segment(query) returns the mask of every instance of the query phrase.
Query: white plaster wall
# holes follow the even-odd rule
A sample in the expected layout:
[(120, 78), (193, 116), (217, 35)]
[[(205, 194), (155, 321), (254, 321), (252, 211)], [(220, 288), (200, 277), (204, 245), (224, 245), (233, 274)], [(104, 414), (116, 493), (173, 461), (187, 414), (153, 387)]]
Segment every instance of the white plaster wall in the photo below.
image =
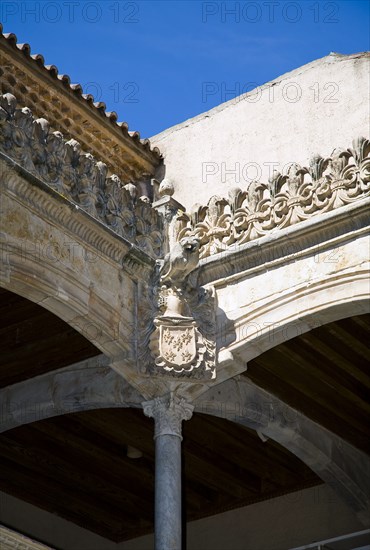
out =
[(236, 186), (245, 187), (254, 179), (267, 180), (273, 168), (282, 171), (283, 166), (293, 161), (306, 165), (313, 154), (330, 155), (334, 148), (351, 146), (353, 138), (369, 135), (369, 87), (370, 53), (361, 53), (350, 55), (332, 54), (303, 66), (268, 83), (263, 86), (171, 128), (151, 138), (153, 145), (158, 146), (164, 155), (167, 177), (175, 184), (175, 198), (188, 209), (196, 202), (205, 205), (212, 194), (226, 195), (229, 188)]
[[(315, 487), (200, 520), (188, 524), (187, 533), (187, 550), (283, 550), (325, 539), (363, 530), (363, 526), (357, 519), (354, 513), (325, 485)], [(61, 550), (153, 550), (153, 535), (142, 537), (118, 544), (113, 543), (60, 518), (16, 499), (4, 493), (0, 493), (0, 522), (23, 533), (50, 545), (54, 545)]]

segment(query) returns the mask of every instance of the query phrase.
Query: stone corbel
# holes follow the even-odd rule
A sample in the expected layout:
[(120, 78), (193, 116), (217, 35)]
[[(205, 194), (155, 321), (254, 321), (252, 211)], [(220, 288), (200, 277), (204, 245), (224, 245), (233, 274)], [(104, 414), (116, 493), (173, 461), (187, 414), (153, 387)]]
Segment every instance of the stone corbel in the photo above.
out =
[(193, 379), (206, 382), (216, 378), (215, 327), (215, 309), (214, 298), (211, 292), (198, 287), (196, 275), (199, 261), (199, 239), (189, 236), (175, 243), (165, 257), (163, 261), (158, 264), (159, 268), (153, 296), (157, 303), (151, 332), (148, 341), (148, 345), (151, 355), (147, 362), (146, 373), (151, 376), (189, 380)]

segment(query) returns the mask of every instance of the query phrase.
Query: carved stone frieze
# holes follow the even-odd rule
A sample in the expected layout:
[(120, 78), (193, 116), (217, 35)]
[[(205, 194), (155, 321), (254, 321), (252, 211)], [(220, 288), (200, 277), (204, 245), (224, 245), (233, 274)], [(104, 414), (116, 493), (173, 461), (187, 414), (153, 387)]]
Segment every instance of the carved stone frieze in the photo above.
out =
[(326, 158), (316, 155), (310, 160), (309, 167), (302, 167), (295, 163), (291, 164), (285, 173), (274, 172), (268, 183), (252, 182), (246, 191), (236, 188), (230, 190), (227, 198), (213, 196), (209, 201), (207, 206), (195, 205), (190, 213), (180, 213), (176, 221), (180, 227), (177, 238), (179, 242), (185, 237), (195, 236), (200, 241), (200, 258), (204, 258), (263, 236), (270, 232), (288, 227), (314, 216), (362, 199), (370, 194), (370, 141), (362, 137), (354, 140), (352, 147), (347, 149), (336, 149), (330, 157)]
[[(38, 185), (30, 185), (26, 177), (20, 177), (15, 168), (0, 158), (0, 163), (2, 175), (0, 186), (5, 192), (28, 206), (37, 215), (63, 228), (68, 233), (86, 246), (86, 250), (91, 250), (92, 257), (102, 255), (114, 263), (123, 266), (127, 272), (137, 279), (146, 280), (150, 277), (155, 261), (149, 257), (144, 251), (132, 246), (129, 242), (119, 239), (117, 235), (109, 231), (102, 231), (102, 227), (97, 224), (81, 210), (61, 196), (57, 196), (58, 200), (49, 193), (45, 193), (46, 185), (42, 182)], [(75, 215), (71, 217), (71, 206)], [(8, 246), (3, 244), (4, 253)], [(20, 167), (21, 176), (25, 175)], [(35, 247), (42, 244), (35, 242)]]
[(181, 432), (182, 432), (181, 425), (183, 420), (188, 420), (191, 418), (194, 408), (194, 406), (189, 403), (183, 398), (180, 398), (172, 392), (170, 394), (160, 397), (154, 399), (143, 403), (144, 414), (149, 417), (154, 418), (155, 422), (155, 434), (154, 439), (162, 435), (171, 435), (179, 437), (182, 439)]
[(43, 118), (35, 119), (29, 108), (17, 109), (17, 99), (11, 94), (0, 95), (0, 150), (31, 174), (38, 178), (86, 212), (108, 226), (119, 235), (131, 241), (155, 259), (162, 254), (162, 223), (160, 215), (152, 206), (148, 197), (138, 194), (139, 185), (132, 183), (124, 185), (115, 174), (108, 177), (106, 164), (96, 161), (91, 154), (83, 152), (79, 143), (73, 139), (66, 141), (61, 133), (52, 131), (47, 120)]

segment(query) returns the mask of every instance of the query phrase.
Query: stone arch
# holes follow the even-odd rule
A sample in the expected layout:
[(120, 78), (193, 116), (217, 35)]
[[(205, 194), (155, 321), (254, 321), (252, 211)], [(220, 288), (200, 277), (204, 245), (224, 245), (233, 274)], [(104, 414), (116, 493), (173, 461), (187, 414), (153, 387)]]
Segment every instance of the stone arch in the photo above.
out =
[[(77, 236), (72, 236), (65, 232), (63, 227), (52, 227), (48, 222), (36, 217), (21, 205), (18, 216), (25, 216), (29, 231), (27, 235), (10, 227), (6, 234), (0, 233), (1, 258), (0, 267), (0, 286), (45, 308), (60, 318), (80, 333), (109, 357), (118, 358), (128, 354), (128, 345), (127, 331), (132, 329), (133, 321), (129, 307), (125, 308), (126, 318), (122, 318), (117, 302), (118, 286), (122, 285), (119, 272), (123, 268), (117, 263), (109, 262), (107, 258), (90, 248)], [(122, 277), (127, 285), (127, 296), (132, 294), (132, 282), (129, 277)], [(108, 289), (100, 273), (105, 270), (108, 281), (112, 281), (112, 288)], [(33, 233), (44, 235), (44, 240), (33, 241)], [(48, 240), (48, 232), (53, 232), (54, 243)], [(97, 268), (98, 261), (102, 269)]]
[(263, 440), (270, 438), (280, 444), (299, 458), (338, 493), (357, 514), (359, 518), (365, 525), (369, 525), (370, 495), (370, 461), (367, 455), (350, 444), (259, 387), (245, 377), (237, 377), (226, 381), (216, 387), (209, 390), (195, 401), (195, 411), (220, 417), (243, 425), (256, 431)]
[(368, 282), (369, 271), (364, 266), (357, 269), (331, 274), (313, 281), (308, 280), (296, 286), (280, 291), (249, 306), (241, 306), (239, 310), (246, 312), (234, 321), (236, 340), (227, 347), (227, 353), (232, 355), (234, 361), (244, 364), (279, 344), (325, 324), (345, 318), (370, 312), (370, 290)]
[(103, 353), (111, 359), (111, 367), (137, 387), (142, 381), (136, 365), (138, 296), (143, 282), (147, 281), (156, 261), (137, 246), (112, 230), (101, 220), (94, 217), (43, 181), (7, 159), (2, 165), (1, 180), (1, 202), (2, 210), (0, 236), (0, 286), (24, 297), (44, 307), (82, 334)]
[[(246, 370), (248, 362), (274, 347), (320, 326), (349, 317), (370, 312), (370, 293), (367, 264), (362, 262), (355, 266), (343, 269), (341, 265), (325, 266), (319, 276), (310, 277), (304, 273), (304, 265), (309, 266), (309, 260), (303, 258), (300, 281), (287, 277), (284, 282), (284, 276), (292, 268), (288, 265), (280, 265), (280, 279), (275, 288), (269, 288), (263, 280), (268, 281), (266, 273), (255, 276), (262, 289), (258, 298), (251, 305), (246, 302), (256, 284), (254, 279), (241, 278), (234, 283), (234, 299), (241, 313), (233, 319), (236, 338), (224, 351), (225, 362), (221, 366), (229, 378), (232, 371), (236, 375)], [(337, 435), (326, 429), (255, 384), (245, 376), (236, 376), (232, 379), (225, 380), (196, 399), (196, 410), (229, 419), (255, 430), (262, 436), (273, 439), (298, 457), (337, 492), (357, 513), (366, 525), (370, 506), (369, 495), (370, 483), (370, 463), (367, 455)], [(228, 312), (227, 295), (221, 306)]]
[(122, 408), (131, 407), (136, 408), (141, 406), (142, 396), (127, 382), (110, 368), (110, 359), (102, 354), (67, 367), (41, 375), (7, 387), (0, 389), (0, 400), (2, 404), (2, 412), (0, 424), (0, 433), (7, 431), (21, 425), (29, 424), (33, 422), (67, 414), (105, 408)]

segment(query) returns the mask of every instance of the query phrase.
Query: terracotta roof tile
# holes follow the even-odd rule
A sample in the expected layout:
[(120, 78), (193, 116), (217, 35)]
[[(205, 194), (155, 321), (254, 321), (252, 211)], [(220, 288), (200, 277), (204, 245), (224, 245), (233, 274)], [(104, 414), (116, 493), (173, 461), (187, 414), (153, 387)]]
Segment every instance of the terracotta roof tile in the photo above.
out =
[(34, 62), (47, 71), (51, 78), (61, 81), (64, 85), (74, 92), (76, 97), (84, 101), (92, 108), (94, 108), (113, 123), (119, 127), (124, 135), (129, 135), (136, 143), (140, 143), (144, 149), (150, 151), (159, 158), (162, 156), (160, 150), (156, 147), (151, 148), (150, 139), (140, 139), (140, 133), (136, 131), (132, 132), (128, 132), (128, 124), (125, 122), (117, 122), (118, 116), (116, 112), (112, 112), (106, 111), (106, 104), (103, 102), (94, 102), (94, 97), (90, 94), (84, 94), (81, 84), (72, 84), (69, 75), (59, 74), (58, 69), (55, 65), (45, 65), (44, 57), (40, 54), (31, 54), (31, 46), (26, 43), (23, 44), (17, 43), (17, 36), (13, 33), (2, 33), (3, 27), (0, 22), (0, 35), (13, 47), (23, 53), (30, 63)]

